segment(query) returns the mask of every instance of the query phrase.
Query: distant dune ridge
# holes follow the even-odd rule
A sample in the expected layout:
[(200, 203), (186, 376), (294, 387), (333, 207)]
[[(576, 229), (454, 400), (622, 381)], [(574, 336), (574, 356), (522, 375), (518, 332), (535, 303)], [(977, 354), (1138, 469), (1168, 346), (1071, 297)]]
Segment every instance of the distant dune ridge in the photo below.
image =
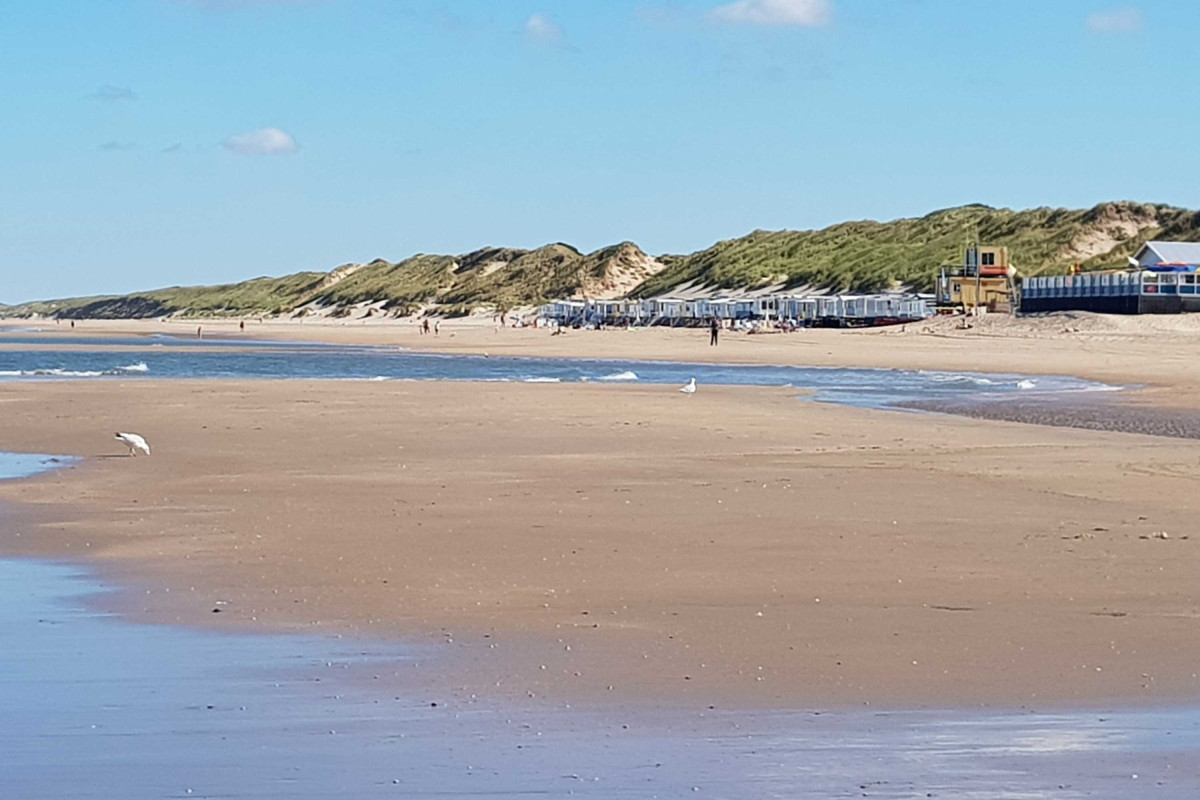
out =
[(340, 266), (328, 273), (302, 272), (279, 278), (262, 277), (240, 283), (207, 287), (177, 287), (124, 295), (34, 302), (0, 309), (5, 316), (56, 316), (62, 318), (131, 318), (317, 314), (337, 316), (366, 313), (404, 316), (425, 310), (456, 316), (480, 309), (511, 309), (565, 297), (603, 298), (656, 295), (676, 291), (745, 291), (770, 287), (838, 291), (874, 291), (899, 288), (930, 290), (937, 266), (959, 260), (963, 246), (971, 241), (1011, 247), (1013, 262), (1024, 275), (1061, 272), (1075, 262), (1089, 266), (1123, 266), (1142, 243), (1152, 239), (1200, 240), (1200, 212), (1163, 205), (1122, 201), (1102, 204), (1086, 210), (1040, 208), (1022, 211), (967, 205), (889, 222), (855, 221), (813, 231), (757, 231), (689, 255), (650, 256), (630, 241), (585, 254), (567, 244), (555, 243), (533, 250), (489, 247), (458, 256), (418, 254), (396, 263), (381, 260)]

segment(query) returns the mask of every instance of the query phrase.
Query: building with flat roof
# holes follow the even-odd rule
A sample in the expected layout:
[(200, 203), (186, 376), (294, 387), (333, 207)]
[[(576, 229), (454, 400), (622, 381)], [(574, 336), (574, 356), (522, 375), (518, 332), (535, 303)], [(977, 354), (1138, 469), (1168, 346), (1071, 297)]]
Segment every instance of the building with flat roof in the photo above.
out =
[(1152, 269), (1165, 266), (1192, 267), (1200, 267), (1200, 242), (1178, 242), (1152, 241), (1144, 244), (1131, 259), (1131, 266), (1143, 269)]
[(1200, 311), (1200, 243), (1151, 241), (1143, 245), (1129, 261), (1129, 269), (1079, 272), (1063, 276), (1042, 276), (1026, 279), (1022, 286), (1020, 307), (1022, 312), (1078, 310), (1106, 313), (1144, 314), (1151, 313), (1163, 314)]

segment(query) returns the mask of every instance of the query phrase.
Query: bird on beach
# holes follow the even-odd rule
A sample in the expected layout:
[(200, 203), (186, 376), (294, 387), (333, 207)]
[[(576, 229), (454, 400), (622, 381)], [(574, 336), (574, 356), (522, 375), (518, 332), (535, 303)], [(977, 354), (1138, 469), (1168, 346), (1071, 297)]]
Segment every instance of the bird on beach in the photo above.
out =
[(151, 455), (151, 449), (145, 438), (138, 434), (134, 433), (117, 432), (114, 438), (126, 445), (129, 449), (129, 455), (134, 458), (139, 450), (147, 455)]
[(688, 384), (680, 388), (679, 392), (689, 395), (695, 394), (697, 387), (696, 379), (694, 377), (690, 379)]

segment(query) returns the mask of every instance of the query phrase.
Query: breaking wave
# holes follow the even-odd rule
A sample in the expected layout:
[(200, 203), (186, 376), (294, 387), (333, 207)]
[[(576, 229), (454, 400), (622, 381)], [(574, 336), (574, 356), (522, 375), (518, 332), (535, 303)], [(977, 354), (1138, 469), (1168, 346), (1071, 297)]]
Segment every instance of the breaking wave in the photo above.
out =
[(995, 385), (995, 381), (987, 378), (973, 375), (946, 373), (933, 373), (921, 371), (921, 374), (929, 378), (936, 383), (952, 383), (961, 384), (968, 383), (982, 386)]
[(67, 378), (88, 378), (149, 373), (149, 367), (143, 362), (102, 370), (71, 370), (60, 368), (39, 368), (24, 370), (0, 370), (0, 378), (25, 378), (44, 377)]
[(636, 381), (640, 379), (637, 374), (631, 371), (625, 371), (601, 377), (597, 380), (614, 382), (631, 381)]

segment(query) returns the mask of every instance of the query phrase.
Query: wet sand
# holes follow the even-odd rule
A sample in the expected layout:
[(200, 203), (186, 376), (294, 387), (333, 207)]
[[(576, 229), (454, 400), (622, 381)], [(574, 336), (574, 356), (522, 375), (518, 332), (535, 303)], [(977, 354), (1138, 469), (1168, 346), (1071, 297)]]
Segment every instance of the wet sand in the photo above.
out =
[[(1196, 520), (1200, 451), (1191, 441), (896, 412), (871, 412), (801, 401), (789, 390), (706, 387), (691, 399), (657, 386), (115, 380), (0, 384), (0, 438), (10, 450), (80, 454), (88, 460), (73, 469), (0, 487), (0, 499), (20, 502), (33, 526), (6, 526), (1, 548), (11, 554), (85, 559), (132, 588), (100, 602), (137, 620), (260, 631), (327, 632), (408, 640), (438, 653), (412, 681), (449, 697), (490, 696), (526, 704), (592, 702), (639, 707), (1048, 707), (1170, 703), (1200, 697)], [(125, 458), (110, 432), (119, 428), (143, 432), (156, 448), (150, 458)]]
[(1056, 714), (813, 712), (744, 713), (701, 709), (646, 715), (635, 709), (513, 708), (482, 697), (448, 698), (381, 689), (378, 679), (360, 684), (346, 678), (354, 669), (399, 685), (426, 654), (422, 649), (326, 636), (240, 636), (134, 624), (81, 607), (80, 596), (107, 588), (76, 568), (0, 559), (0, 633), (11, 646), (0, 664), (0, 796), (32, 800), (188, 797), (192, 798), (551, 797), (866, 797), (956, 796), (1046, 798), (1120, 798), (1139, 788), (1165, 800), (1184, 800), (1200, 793), (1200, 715), (1195, 710)]
[(1144, 402), (1144, 398), (1135, 394), (1132, 398), (1118, 397), (1043, 397), (996, 400), (984, 399), (968, 401), (930, 401), (902, 403), (901, 407), (981, 419), (1114, 432), (1119, 432), (1185, 439), (1200, 439), (1200, 411), (1176, 406), (1165, 406)]

